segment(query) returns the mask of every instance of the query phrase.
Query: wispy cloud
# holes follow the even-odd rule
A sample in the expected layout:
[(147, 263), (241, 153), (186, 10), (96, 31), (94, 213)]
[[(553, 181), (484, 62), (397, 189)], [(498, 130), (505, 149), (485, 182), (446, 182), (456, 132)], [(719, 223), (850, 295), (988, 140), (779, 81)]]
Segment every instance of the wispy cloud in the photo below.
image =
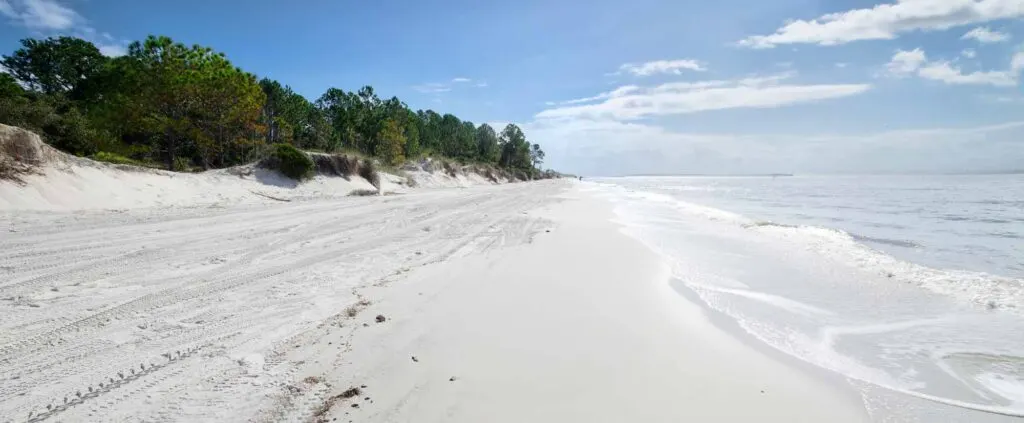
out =
[(994, 31), (986, 27), (977, 27), (966, 33), (960, 39), (973, 39), (980, 43), (996, 43), (1008, 41), (1010, 39), (1010, 35), (1004, 32)]
[(771, 108), (794, 104), (811, 102), (860, 94), (871, 88), (868, 84), (828, 84), (816, 85), (778, 84), (781, 80), (793, 77), (793, 73), (732, 80), (718, 80), (669, 83), (647, 88), (625, 86), (613, 91), (588, 98), (569, 101), (579, 103), (604, 100), (593, 104), (570, 104), (541, 111), (535, 117), (542, 119), (607, 119), (619, 121), (626, 121), (658, 116), (686, 114), (712, 110), (740, 108)]
[(902, 77), (913, 73), (919, 69), (927, 60), (925, 53), (919, 48), (907, 51), (903, 50), (898, 50), (894, 55), (886, 66), (888, 72), (891, 76)]
[(1001, 103), (1005, 104), (1009, 103), (1016, 104), (1024, 104), (1024, 96), (1018, 95), (982, 95), (978, 97), (978, 98), (984, 101), (996, 103)]
[[(417, 85), (412, 87), (415, 91), (426, 94), (438, 94), (452, 91), (455, 87), (472, 83), (472, 79), (464, 77), (456, 77), (446, 82), (433, 82)], [(485, 87), (488, 85), (484, 82), (478, 82), (472, 86), (481, 87)]]
[[(620, 87), (612, 91), (601, 93), (594, 96), (564, 101), (559, 103), (564, 105), (573, 104), (580, 104), (600, 100), (622, 96), (639, 90), (640, 87), (632, 85)], [(550, 105), (554, 105), (555, 103), (549, 101)]]
[(51, 34), (70, 34), (93, 42), (104, 56), (114, 57), (126, 54), (126, 42), (116, 40), (108, 33), (97, 34), (96, 30), (89, 25), (86, 19), (73, 9), (55, 0), (0, 0), (0, 15), (4, 16), (17, 25), (21, 25), (31, 30)]
[(976, 56), (976, 51), (973, 49), (968, 48), (961, 51), (961, 55), (966, 58), (975, 58)]
[(690, 59), (679, 59), (675, 60), (659, 60), (642, 63), (628, 63), (621, 65), (615, 74), (620, 74), (627, 73), (636, 76), (649, 76), (657, 74), (669, 74), (680, 75), (686, 70), (700, 72), (706, 71), (707, 69), (704, 64), (696, 60)]
[(0, 13), (15, 22), (35, 30), (46, 30), (61, 31), (71, 29), (77, 25), (81, 24), (84, 20), (77, 12), (52, 0), (0, 0)]
[(953, 85), (987, 85), (1005, 87), (1017, 86), (1019, 80), (1019, 74), (1024, 68), (1024, 53), (1018, 52), (1012, 57), (1009, 68), (1005, 70), (964, 72), (959, 66), (947, 61), (929, 61), (923, 51), (919, 48), (908, 51), (901, 50), (896, 52), (886, 67), (889, 75), (899, 77), (915, 75), (921, 78)]
[(955, 85), (983, 85), (1004, 86), (1008, 87), (1017, 85), (1017, 77), (1016, 72), (1002, 71), (977, 71), (966, 73), (959, 68), (959, 67), (943, 61), (930, 64), (919, 69), (917, 74), (924, 79), (933, 80)]
[(804, 44), (835, 45), (861, 40), (895, 39), (900, 33), (915, 31), (943, 30), (955, 27), (997, 20), (1024, 17), (1024, 3), (1020, 0), (899, 0), (895, 3), (875, 5), (871, 8), (856, 9), (823, 15), (815, 19), (790, 21), (771, 34), (750, 36), (738, 42), (740, 46), (755, 48), (769, 48), (785, 44)]
[(439, 83), (427, 83), (419, 85), (411, 87), (415, 90), (421, 93), (429, 94), (430, 93), (440, 93), (447, 92), (451, 91), (451, 84)]

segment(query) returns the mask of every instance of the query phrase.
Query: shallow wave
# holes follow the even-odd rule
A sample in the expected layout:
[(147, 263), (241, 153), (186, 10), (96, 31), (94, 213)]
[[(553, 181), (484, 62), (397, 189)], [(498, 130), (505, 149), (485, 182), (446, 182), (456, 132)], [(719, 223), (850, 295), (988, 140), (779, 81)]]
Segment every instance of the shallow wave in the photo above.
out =
[(787, 311), (791, 313), (798, 314), (809, 317), (824, 315), (833, 315), (833, 312), (811, 305), (780, 296), (754, 291), (743, 289), (718, 287), (704, 284), (688, 283), (690, 288), (723, 293), (745, 298), (773, 306)]
[(849, 234), (856, 240), (865, 242), (883, 244), (908, 248), (921, 248), (922, 245), (913, 241), (907, 240), (890, 239), (878, 237), (873, 237), (855, 234)]
[(1001, 309), (1019, 314), (1024, 314), (1024, 280), (1002, 277), (982, 272), (936, 269), (897, 259), (858, 242), (855, 236), (840, 230), (816, 227), (794, 227), (762, 226), (753, 228), (766, 234), (786, 237), (788, 239), (800, 238), (809, 248), (813, 248), (819, 253), (863, 269), (886, 275), (895, 282), (911, 283), (934, 292), (990, 309)]
[(939, 294), (945, 295), (989, 309), (1003, 309), (1024, 315), (1024, 280), (1000, 277), (984, 272), (934, 268), (901, 260), (865, 245), (860, 242), (871, 242), (909, 248), (922, 247), (912, 241), (862, 237), (850, 234), (843, 230), (829, 227), (796, 225), (752, 219), (729, 211), (682, 201), (667, 195), (634, 190), (617, 184), (596, 182), (604, 191), (612, 195), (631, 200), (650, 201), (672, 206), (675, 210), (715, 221), (733, 223), (749, 229), (759, 231), (762, 235), (805, 243), (806, 248), (816, 249), (818, 253), (847, 262), (861, 268), (886, 275), (895, 282), (913, 284)]
[(992, 399), (990, 393), (995, 395), (1017, 407), (1024, 406), (1024, 357), (982, 352), (954, 352), (939, 354), (935, 357), (941, 369), (951, 376), (959, 380), (983, 397)]
[[(681, 200), (668, 195), (637, 190), (606, 183), (600, 190), (621, 204), (616, 208), (628, 232), (667, 258), (675, 276), (706, 305), (733, 318), (743, 331), (772, 347), (801, 360), (835, 372), (855, 381), (929, 402), (1005, 416), (1024, 417), (1024, 361), (1009, 334), (1024, 311), (1024, 281), (977, 272), (937, 269), (900, 260), (868, 246), (872, 243), (914, 248), (919, 245), (911, 241), (862, 236), (831, 228), (754, 220), (742, 215)], [(820, 290), (806, 295), (801, 285), (763, 285), (746, 283), (773, 277), (768, 274), (719, 273), (712, 268), (701, 268), (684, 249), (672, 250), (677, 234), (694, 233), (698, 240), (720, 236), (742, 247), (722, 251), (718, 254), (752, 257), (765, 264), (773, 254), (747, 253), (741, 245), (753, 245), (751, 251), (769, 249), (780, 254), (795, 253), (812, 268), (835, 265), (834, 271), (875, 274), (879, 276), (849, 279), (855, 292), (864, 292), (848, 308), (827, 306), (846, 304), (847, 297), (833, 297), (834, 301), (819, 301), (831, 288), (813, 283), (806, 288)], [(903, 290), (916, 286), (975, 307), (962, 307), (984, 320), (964, 323), (960, 311), (946, 315), (949, 302), (934, 295), (921, 295), (942, 305), (917, 314), (918, 303), (888, 302), (894, 313), (871, 314), (873, 296), (883, 297), (897, 287)], [(937, 374), (944, 380), (952, 378), (966, 387), (948, 391), (929, 386)], [(977, 340), (1011, 340), (1006, 342), (976, 344)], [(772, 270), (772, 266), (760, 265), (751, 268)]]
[(1010, 232), (987, 232), (986, 235), (999, 238), (1016, 239), (1022, 239), (1022, 235)]
[(601, 183), (604, 189), (627, 199), (652, 201), (672, 206), (675, 210), (714, 221), (732, 223), (767, 236), (782, 238), (790, 242), (803, 242), (807, 248), (814, 248), (819, 253), (872, 272), (886, 275), (895, 282), (914, 284), (933, 292), (969, 302), (986, 309), (1000, 309), (1024, 315), (1024, 280), (997, 276), (982, 272), (932, 268), (901, 260), (874, 249), (860, 242), (873, 242), (909, 248), (916, 248), (922, 246), (912, 241), (870, 237), (851, 234), (838, 229), (814, 226), (792, 225), (768, 221), (759, 221), (728, 211), (683, 201), (664, 194), (633, 190), (618, 185)]
[(908, 240), (891, 239), (879, 237), (873, 237), (851, 233), (837, 229), (807, 226), (803, 225), (793, 225), (768, 221), (757, 221), (753, 223), (745, 225), (745, 227), (774, 227), (794, 229), (798, 229), (803, 227), (808, 228), (812, 228), (816, 230), (827, 230), (849, 235), (849, 236), (858, 241), (896, 246), (908, 248), (919, 248), (923, 246), (916, 242)]
[(1018, 200), (982, 200), (980, 201), (974, 202), (974, 204), (993, 205), (1007, 206), (1020, 207), (1024, 207), (1024, 201)]
[(760, 227), (771, 226), (789, 228), (798, 228), (798, 225), (792, 225), (780, 223), (769, 221), (756, 221), (752, 223), (744, 226), (747, 227)]

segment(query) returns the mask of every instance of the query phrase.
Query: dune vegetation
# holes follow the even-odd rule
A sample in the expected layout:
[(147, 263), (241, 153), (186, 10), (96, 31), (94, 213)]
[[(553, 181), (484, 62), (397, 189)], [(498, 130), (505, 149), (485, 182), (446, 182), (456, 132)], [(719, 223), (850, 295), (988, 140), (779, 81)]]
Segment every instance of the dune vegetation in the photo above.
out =
[[(160, 167), (174, 171), (223, 168), (291, 154), (282, 144), (306, 151), (351, 153), (374, 159), (384, 166), (397, 167), (411, 159), (431, 157), (492, 168), (496, 167), (523, 180), (555, 175), (538, 169), (545, 157), (540, 145), (529, 143), (520, 127), (510, 123), (499, 132), (487, 124), (480, 125), (431, 110), (413, 110), (396, 97), (381, 99), (370, 85), (351, 92), (332, 87), (313, 102), (278, 81), (258, 77), (233, 65), (224, 54), (205, 46), (186, 46), (167, 37), (152, 37), (131, 44), (126, 55), (114, 58), (103, 56), (95, 45), (83, 39), (68, 37), (21, 40), (21, 47), (0, 61), (7, 73), (0, 73), (0, 123), (27, 128), (41, 134), (50, 145), (69, 153), (115, 163)], [(309, 162), (298, 160), (303, 168), (295, 174), (300, 178), (307, 176)], [(333, 167), (321, 162), (312, 165)]]

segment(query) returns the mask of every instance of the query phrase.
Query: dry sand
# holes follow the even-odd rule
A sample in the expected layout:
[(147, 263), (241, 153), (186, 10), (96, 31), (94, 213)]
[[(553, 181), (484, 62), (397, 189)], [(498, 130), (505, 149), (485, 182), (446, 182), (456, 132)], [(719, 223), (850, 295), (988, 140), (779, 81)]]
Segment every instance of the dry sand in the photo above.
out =
[(582, 193), (569, 181), (419, 191), (392, 197), (344, 198), (207, 207), (171, 207), (69, 212), (0, 210), (0, 421), (374, 421), (385, 422), (862, 421), (866, 417), (856, 398), (839, 384), (763, 354), (712, 325), (699, 308), (671, 290), (659, 258), (611, 224), (609, 206)]

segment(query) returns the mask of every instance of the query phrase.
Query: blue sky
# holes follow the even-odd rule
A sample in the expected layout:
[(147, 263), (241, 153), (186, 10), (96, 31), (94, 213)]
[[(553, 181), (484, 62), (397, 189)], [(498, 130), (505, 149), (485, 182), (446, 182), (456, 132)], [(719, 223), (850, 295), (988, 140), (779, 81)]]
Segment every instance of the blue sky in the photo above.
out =
[(800, 173), (949, 172), (1024, 169), (1024, 95), (1021, 90), (1024, 0), (771, 0), (666, 1), (656, 0), (560, 2), (526, 0), (515, 2), (443, 1), (340, 2), (198, 1), (0, 0), (0, 52), (14, 51), (20, 38), (67, 34), (90, 39), (111, 55), (119, 54), (127, 43), (155, 33), (216, 48), (247, 71), (279, 80), (313, 100), (330, 86), (352, 90), (369, 83), (383, 96), (397, 95), (414, 108), (430, 108), (476, 122), (515, 122), (548, 151), (548, 166), (583, 174), (796, 172)]

